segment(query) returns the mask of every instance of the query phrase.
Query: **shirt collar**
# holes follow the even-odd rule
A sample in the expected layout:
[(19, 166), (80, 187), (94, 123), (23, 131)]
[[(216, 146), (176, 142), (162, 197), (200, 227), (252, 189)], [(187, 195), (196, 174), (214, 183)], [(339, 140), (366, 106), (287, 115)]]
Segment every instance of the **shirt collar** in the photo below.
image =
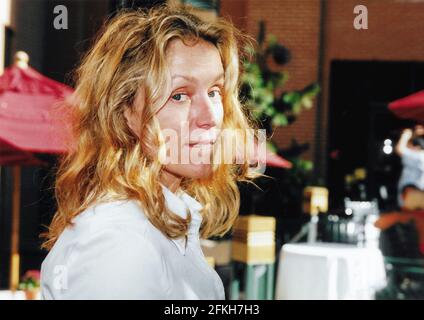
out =
[[(174, 193), (166, 187), (162, 185), (163, 192), (168, 209), (174, 213), (185, 219), (187, 216), (187, 210), (189, 210), (192, 217), (192, 220), (189, 226), (188, 233), (188, 238), (197, 237), (199, 232), (200, 226), (202, 221), (202, 217), (200, 211), (203, 207), (199, 202), (189, 195), (183, 191), (181, 191)], [(186, 238), (187, 237), (183, 236), (175, 239), (171, 239), (177, 247), (181, 254), (185, 256), (187, 242)]]

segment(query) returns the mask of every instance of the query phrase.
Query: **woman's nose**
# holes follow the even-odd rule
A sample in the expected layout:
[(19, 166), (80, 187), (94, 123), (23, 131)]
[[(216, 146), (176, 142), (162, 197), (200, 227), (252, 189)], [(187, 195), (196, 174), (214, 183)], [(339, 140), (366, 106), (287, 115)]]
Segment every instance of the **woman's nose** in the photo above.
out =
[(217, 111), (218, 106), (212, 102), (207, 94), (201, 96), (197, 102), (197, 104), (194, 109), (194, 114), (197, 127), (206, 129), (209, 128), (217, 126), (217, 115), (218, 109)]

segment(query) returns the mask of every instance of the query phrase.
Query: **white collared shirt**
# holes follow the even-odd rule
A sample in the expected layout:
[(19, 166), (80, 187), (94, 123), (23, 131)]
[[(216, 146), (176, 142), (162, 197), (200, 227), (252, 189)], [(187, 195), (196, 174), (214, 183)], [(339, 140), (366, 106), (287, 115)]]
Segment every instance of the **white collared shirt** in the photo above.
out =
[(175, 213), (185, 218), (187, 214), (186, 209), (190, 210), (192, 218), (187, 238), (170, 239), (151, 224), (136, 201), (126, 200), (95, 204), (79, 214), (74, 220), (74, 226), (65, 229), (43, 262), (41, 269), (41, 299), (199, 299), (224, 300), (225, 296), (222, 280), (213, 268), (206, 261), (200, 245), (199, 232), (202, 217), (199, 211), (203, 206), (193, 198), (183, 192), (178, 196), (163, 186), (166, 205)]

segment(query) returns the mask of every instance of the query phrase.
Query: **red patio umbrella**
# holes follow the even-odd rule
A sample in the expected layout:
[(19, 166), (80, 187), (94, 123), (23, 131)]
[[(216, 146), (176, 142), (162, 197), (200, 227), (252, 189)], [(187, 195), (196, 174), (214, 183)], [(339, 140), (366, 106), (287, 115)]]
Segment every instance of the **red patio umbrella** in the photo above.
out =
[(407, 119), (415, 120), (421, 123), (424, 123), (424, 90), (420, 91), (400, 99), (394, 101), (389, 104), (389, 108), (394, 114), (400, 118)]
[(10, 280), (10, 288), (15, 291), (19, 282), (19, 259), (20, 181), (22, 165), (39, 165), (44, 163), (35, 157), (34, 153), (44, 153), (57, 154), (66, 152), (68, 147), (69, 129), (66, 122), (66, 110), (60, 107), (60, 101), (73, 92), (71, 88), (44, 76), (28, 65), (28, 55), (23, 52), (18, 52), (15, 57), (15, 64), (7, 69), (0, 78), (0, 165), (13, 165), (12, 221)]
[[(32, 68), (26, 65), (25, 54), (18, 53), (16, 63), (11, 67), (6, 69), (4, 73), (0, 78), (0, 149), (7, 150), (13, 148), (20, 151), (40, 153), (51, 153), (55, 154), (67, 152), (66, 139), (68, 135), (66, 119), (58, 103), (73, 92), (72, 88), (44, 76)], [(4, 155), (0, 160), (0, 164), (14, 164)]]
[[(250, 159), (251, 163), (260, 162), (261, 166), (265, 164), (267, 167), (271, 167), (287, 169), (292, 168), (292, 163), (275, 153), (267, 143), (265, 149), (265, 154), (261, 155), (262, 150), (260, 149), (257, 141), (255, 141), (253, 147), (254, 145), (255, 152), (251, 155), (252, 159)], [(239, 151), (241, 159), (243, 159), (244, 154), (242, 153), (246, 151), (242, 147)]]
[(292, 167), (292, 163), (280, 156), (272, 151), (268, 149), (267, 148), (266, 159), (266, 165), (270, 167), (274, 167), (285, 168), (287, 169)]

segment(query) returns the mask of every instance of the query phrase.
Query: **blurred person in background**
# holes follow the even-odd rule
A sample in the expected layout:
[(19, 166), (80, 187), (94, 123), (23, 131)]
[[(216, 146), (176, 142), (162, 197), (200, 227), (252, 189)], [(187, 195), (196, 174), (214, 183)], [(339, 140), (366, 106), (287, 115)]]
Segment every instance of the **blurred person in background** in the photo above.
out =
[(402, 170), (398, 185), (398, 203), (401, 209), (405, 207), (411, 209), (424, 209), (424, 127), (421, 125), (416, 125), (413, 130), (411, 129), (404, 129), (396, 146), (395, 151), (401, 158), (402, 166)]
[(383, 231), (382, 236), (383, 253), (390, 256), (396, 252), (396, 256), (411, 258), (424, 255), (424, 127), (421, 125), (417, 125), (412, 129), (404, 129), (396, 146), (396, 152), (401, 158), (403, 167), (398, 184), (398, 197), (399, 209), (392, 212), (386, 212), (380, 216), (374, 225)]

